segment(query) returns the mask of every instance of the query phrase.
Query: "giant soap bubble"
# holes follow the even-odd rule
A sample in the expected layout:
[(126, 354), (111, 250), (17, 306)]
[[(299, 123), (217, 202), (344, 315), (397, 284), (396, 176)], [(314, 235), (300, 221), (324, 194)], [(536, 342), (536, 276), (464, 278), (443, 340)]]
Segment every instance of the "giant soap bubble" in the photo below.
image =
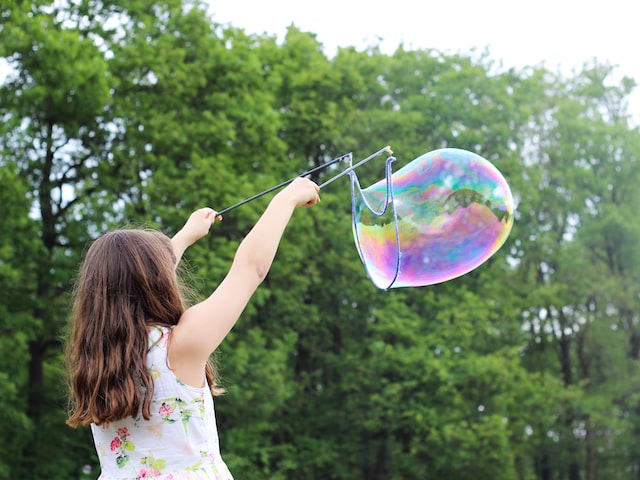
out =
[(382, 289), (431, 285), (459, 277), (481, 265), (499, 249), (508, 237), (513, 224), (513, 199), (509, 186), (499, 171), (489, 161), (474, 153), (459, 149), (447, 148), (429, 152), (417, 158), (396, 172), (391, 173), (392, 156), (386, 162), (386, 178), (362, 190), (354, 170), (350, 172), (352, 193), (353, 233), (360, 256), (373, 283)]

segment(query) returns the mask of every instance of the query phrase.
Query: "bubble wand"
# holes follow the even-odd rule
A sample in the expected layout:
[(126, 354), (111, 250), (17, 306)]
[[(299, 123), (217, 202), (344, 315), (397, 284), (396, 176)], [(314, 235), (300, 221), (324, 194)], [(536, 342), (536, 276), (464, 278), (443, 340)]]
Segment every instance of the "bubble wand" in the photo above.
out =
[(289, 184), (298, 177), (305, 177), (330, 166), (345, 160), (349, 160), (349, 167), (323, 183), (318, 187), (322, 188), (328, 185), (337, 179), (352, 172), (356, 168), (385, 152), (390, 156), (392, 152), (389, 146), (387, 146), (377, 152), (367, 157), (354, 165), (352, 165), (352, 153), (345, 154), (310, 170), (304, 172), (299, 175), (252, 196), (237, 203), (218, 212), (219, 215), (223, 215), (247, 203), (283, 187)]

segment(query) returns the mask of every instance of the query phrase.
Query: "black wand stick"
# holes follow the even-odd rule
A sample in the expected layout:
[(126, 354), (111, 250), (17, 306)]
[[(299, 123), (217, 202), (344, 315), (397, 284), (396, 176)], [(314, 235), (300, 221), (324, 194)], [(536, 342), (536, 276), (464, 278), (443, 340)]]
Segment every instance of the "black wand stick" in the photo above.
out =
[(304, 177), (328, 167), (341, 161), (348, 159), (350, 163), (349, 167), (328, 180), (319, 186), (321, 188), (331, 183), (338, 178), (347, 174), (359, 166), (367, 162), (373, 158), (385, 152), (390, 156), (392, 152), (389, 146), (386, 147), (373, 154), (354, 165), (351, 165), (352, 157), (352, 153), (345, 154), (310, 170), (304, 172), (295, 177), (281, 183), (248, 198), (236, 204), (217, 212), (218, 215), (222, 215), (244, 204), (256, 199), (273, 191), (283, 187), (289, 184), (298, 177)]

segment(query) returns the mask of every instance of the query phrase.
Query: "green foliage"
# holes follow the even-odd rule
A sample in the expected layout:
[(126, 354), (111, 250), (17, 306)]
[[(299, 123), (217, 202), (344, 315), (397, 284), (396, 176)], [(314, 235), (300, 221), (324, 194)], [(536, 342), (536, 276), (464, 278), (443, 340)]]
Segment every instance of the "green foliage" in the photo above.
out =
[(0, 202), (3, 206), (3, 227), (8, 234), (0, 236), (0, 370), (0, 405), (4, 413), (0, 420), (0, 427), (4, 432), (0, 441), (0, 447), (5, 453), (0, 460), (0, 478), (7, 479), (12, 478), (12, 459), (18, 457), (26, 442), (24, 431), (30, 431), (33, 427), (23, 408), (21, 391), (27, 381), (25, 368), (13, 368), (17, 365), (26, 365), (28, 360), (27, 336), (29, 331), (33, 329), (33, 320), (24, 305), (28, 300), (28, 285), (30, 281), (23, 268), (29, 257), (34, 227), (28, 216), (29, 206), (27, 186), (17, 174), (15, 164), (0, 164)]
[[(65, 427), (66, 402), (61, 350), (74, 274), (87, 242), (106, 229), (125, 224), (156, 226), (171, 235), (193, 209), (207, 204), (220, 210), (296, 174), (350, 151), (360, 158), (391, 144), (400, 167), (426, 151), (447, 146), (469, 149), (486, 156), (505, 174), (517, 200), (516, 222), (510, 239), (490, 261), (460, 279), (424, 288), (379, 292), (368, 279), (353, 244), (347, 179), (323, 189), (320, 206), (294, 214), (272, 270), (216, 356), (228, 394), (216, 400), (223, 456), (237, 477), (248, 479), (426, 479), (431, 478), (529, 480), (628, 479), (639, 466), (640, 398), (638, 394), (640, 347), (638, 284), (640, 268), (638, 194), (640, 143), (637, 128), (630, 125), (625, 103), (635, 84), (629, 78), (614, 84), (612, 67), (594, 64), (568, 79), (539, 68), (498, 71), (488, 55), (448, 55), (430, 50), (398, 50), (392, 55), (346, 48), (329, 60), (314, 35), (291, 26), (283, 42), (213, 23), (204, 4), (197, 1), (11, 2), (0, 5), (0, 55), (13, 68), (0, 91), (0, 194), (4, 234), (0, 238), (0, 377), (1, 478), (76, 478), (84, 464), (98, 466), (89, 431)], [(236, 247), (269, 200), (268, 196), (229, 213), (213, 232), (185, 255), (185, 275), (201, 297), (215, 288), (229, 267)], [(359, 171), (363, 186), (381, 178), (384, 169), (372, 161)], [(337, 170), (315, 174), (319, 183)]]

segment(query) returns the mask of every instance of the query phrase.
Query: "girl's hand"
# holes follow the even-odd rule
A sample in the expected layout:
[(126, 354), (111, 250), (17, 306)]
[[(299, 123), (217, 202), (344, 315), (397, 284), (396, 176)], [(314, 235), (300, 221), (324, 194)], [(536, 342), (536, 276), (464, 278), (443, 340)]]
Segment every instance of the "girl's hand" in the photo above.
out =
[(314, 205), (320, 201), (318, 185), (307, 178), (298, 177), (283, 190), (278, 194), (285, 197), (294, 203), (295, 207), (305, 206), (309, 207)]
[(222, 218), (215, 210), (206, 207), (197, 210), (192, 213), (183, 227), (178, 233), (189, 246), (208, 234), (210, 228), (216, 220), (220, 221)]
[(207, 235), (212, 224), (217, 220), (222, 220), (222, 218), (217, 212), (210, 208), (202, 208), (192, 213), (183, 227), (171, 240), (177, 265), (186, 249), (192, 245), (201, 238)]

